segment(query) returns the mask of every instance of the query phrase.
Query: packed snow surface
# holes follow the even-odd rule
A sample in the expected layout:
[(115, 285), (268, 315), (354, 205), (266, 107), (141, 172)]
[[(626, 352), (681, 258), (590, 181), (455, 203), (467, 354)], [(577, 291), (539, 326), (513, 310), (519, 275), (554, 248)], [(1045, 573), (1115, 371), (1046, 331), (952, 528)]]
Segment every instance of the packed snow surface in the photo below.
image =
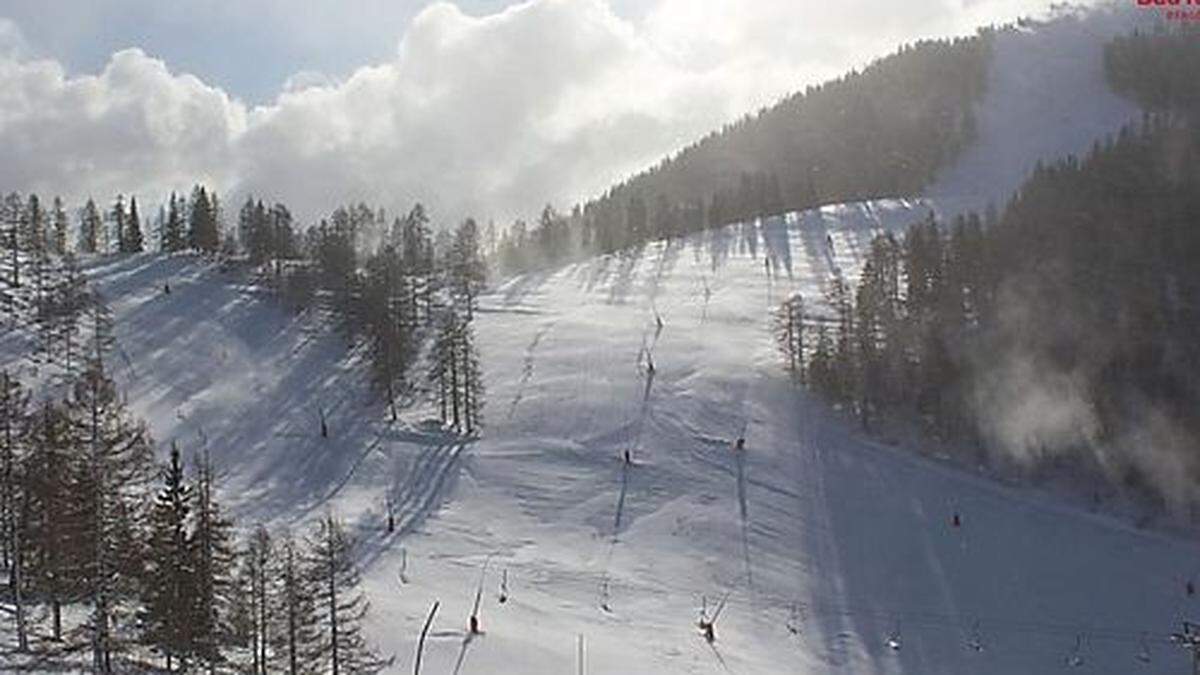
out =
[(1106, 83), (1103, 60), (1103, 46), (1114, 37), (1157, 21), (1157, 11), (1132, 7), (1132, 2), (1086, 11), (1064, 5), (1053, 10), (1049, 18), (995, 31), (985, 94), (977, 109), (978, 138), (944, 171), (926, 192), (941, 214), (950, 216), (969, 210), (982, 212), (990, 203), (1001, 209), (1040, 161), (1049, 163), (1070, 155), (1081, 157), (1096, 143), (1141, 119), (1137, 105), (1114, 94)]
[[(291, 316), (245, 281), (190, 258), (133, 257), (96, 264), (90, 271), (117, 311), (121, 382), (160, 442), (177, 440), (187, 453), (206, 444), (223, 470), (225, 498), (245, 523), (296, 526), (331, 507), (361, 535), (372, 638), (408, 673), (423, 619), (434, 600), (442, 601), (425, 653), (425, 673), (575, 673), (581, 636), (587, 673), (1048, 673), (1076, 654), (1085, 673), (1178, 672), (1188, 658), (1163, 640), (1191, 607), (1182, 586), (1197, 570), (1197, 546), (980, 476), (857, 435), (849, 421), (806, 397), (782, 374), (769, 331), (768, 310), (796, 291), (818, 306), (830, 279), (856, 270), (872, 233), (920, 213), (919, 205), (896, 201), (841, 207), (739, 226), (508, 280), (483, 297), (476, 321), (488, 386), (485, 431), (476, 441), (452, 437), (423, 422), (434, 413), (426, 403), (409, 407), (394, 426), (368, 387), (363, 367), (340, 334), (305, 316)], [(695, 624), (705, 604), (710, 613), (727, 596), (711, 647)], [(482, 635), (468, 640), (464, 630), (482, 578)], [(387, 536), (382, 515), (387, 494), (399, 504), (398, 532)], [(330, 438), (319, 437), (319, 409), (329, 418)], [(1138, 661), (1144, 630), (1152, 661)], [(506, 573), (508, 602), (497, 600)]]

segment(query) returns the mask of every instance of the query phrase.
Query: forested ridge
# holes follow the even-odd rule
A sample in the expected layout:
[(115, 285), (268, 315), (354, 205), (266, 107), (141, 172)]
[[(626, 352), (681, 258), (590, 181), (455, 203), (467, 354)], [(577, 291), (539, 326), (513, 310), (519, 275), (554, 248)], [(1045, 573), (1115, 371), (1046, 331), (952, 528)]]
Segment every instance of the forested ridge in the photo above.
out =
[(964, 215), (949, 223), (917, 222), (900, 238), (885, 233), (872, 242), (857, 289), (834, 284), (827, 302), (833, 316), (803, 312), (804, 299), (794, 298), (777, 310), (776, 325), (787, 368), (822, 396), (853, 411), (868, 429), (907, 420), (971, 453), (971, 460), (993, 461), (1035, 472), (1064, 463), (1091, 468), (1118, 489), (1178, 508), (1194, 501), (1200, 466), (1195, 447), (1200, 438), (1200, 267), (1200, 137), (1196, 125), (1198, 80), (1182, 75), (1200, 52), (1194, 30), (1187, 29), (1151, 35), (1136, 34), (1116, 39), (1106, 48), (1106, 67), (1112, 86), (1149, 109), (1141, 124), (1095, 145), (1087, 156), (1040, 166), (1000, 213)]
[(975, 107), (985, 93), (992, 32), (986, 30), (971, 38), (920, 41), (834, 81), (811, 87), (709, 135), (567, 214), (558, 213), (548, 206), (537, 223), (516, 222), (497, 243), (501, 269), (512, 272), (558, 263), (570, 256), (601, 254), (744, 220), (831, 203), (916, 194), (976, 136)]

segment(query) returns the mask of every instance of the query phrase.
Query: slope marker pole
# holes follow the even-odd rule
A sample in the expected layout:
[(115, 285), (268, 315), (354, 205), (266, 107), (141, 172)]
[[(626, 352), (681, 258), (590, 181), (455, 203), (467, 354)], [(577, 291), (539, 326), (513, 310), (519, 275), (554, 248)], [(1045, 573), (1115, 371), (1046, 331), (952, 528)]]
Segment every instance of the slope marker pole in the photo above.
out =
[(427, 634), (430, 628), (440, 604), (440, 601), (435, 601), (427, 617), (420, 635), (414, 665), (414, 675), (419, 675), (423, 650)]
[(585, 655), (584, 638), (583, 634), (578, 634), (577, 639), (577, 675), (585, 675)]

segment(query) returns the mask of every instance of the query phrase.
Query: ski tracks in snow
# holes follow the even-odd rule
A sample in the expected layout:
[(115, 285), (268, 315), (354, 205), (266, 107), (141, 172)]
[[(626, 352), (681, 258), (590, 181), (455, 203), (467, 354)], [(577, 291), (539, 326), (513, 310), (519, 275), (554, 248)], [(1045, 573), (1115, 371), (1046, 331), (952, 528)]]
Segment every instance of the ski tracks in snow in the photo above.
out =
[(546, 335), (554, 326), (553, 321), (542, 325), (535, 334), (525, 351), (522, 373), (517, 385), (517, 390), (510, 404), (506, 419), (511, 420), (524, 396), (526, 386), (531, 381), (534, 374), (535, 360), (535, 355), (539, 345)]
[(414, 464), (403, 483), (393, 488), (392, 497), (397, 517), (396, 531), (399, 536), (407, 535), (416, 529), (440, 504), (441, 500), (457, 475), (461, 457), (470, 440), (454, 440), (425, 446), (418, 455)]

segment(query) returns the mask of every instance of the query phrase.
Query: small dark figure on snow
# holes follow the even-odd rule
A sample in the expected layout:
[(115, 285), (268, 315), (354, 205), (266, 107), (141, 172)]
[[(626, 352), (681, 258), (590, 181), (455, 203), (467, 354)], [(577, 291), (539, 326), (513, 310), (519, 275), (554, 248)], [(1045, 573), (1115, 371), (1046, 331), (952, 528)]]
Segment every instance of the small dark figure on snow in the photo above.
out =
[(739, 451), (744, 450), (744, 445), (745, 441), (744, 437), (739, 437), (736, 441), (735, 445), (735, 449)]
[(952, 517), (952, 526), (956, 528), (961, 527), (961, 519), (959, 513), (955, 512)]
[(827, 233), (826, 241), (828, 249), (832, 252), (834, 247), (833, 241), (831, 235)]
[(631, 452), (627, 448), (624, 452), (624, 461), (625, 465), (631, 465)]
[(164, 283), (164, 294), (168, 295), (172, 293), (170, 288), (169, 281)]
[(471, 635), (480, 635), (479, 621), (476, 615), (471, 615), (469, 621), (469, 631)]
[(711, 644), (711, 643), (715, 642), (715, 635), (714, 622), (709, 620), (701, 619), (699, 622), (699, 626), (702, 633), (707, 642)]
[(500, 604), (506, 604), (508, 597), (507, 574), (507, 568), (503, 572), (498, 600)]
[(395, 521), (394, 514), (389, 513), (387, 523), (387, 531), (389, 534), (394, 532), (395, 528)]

